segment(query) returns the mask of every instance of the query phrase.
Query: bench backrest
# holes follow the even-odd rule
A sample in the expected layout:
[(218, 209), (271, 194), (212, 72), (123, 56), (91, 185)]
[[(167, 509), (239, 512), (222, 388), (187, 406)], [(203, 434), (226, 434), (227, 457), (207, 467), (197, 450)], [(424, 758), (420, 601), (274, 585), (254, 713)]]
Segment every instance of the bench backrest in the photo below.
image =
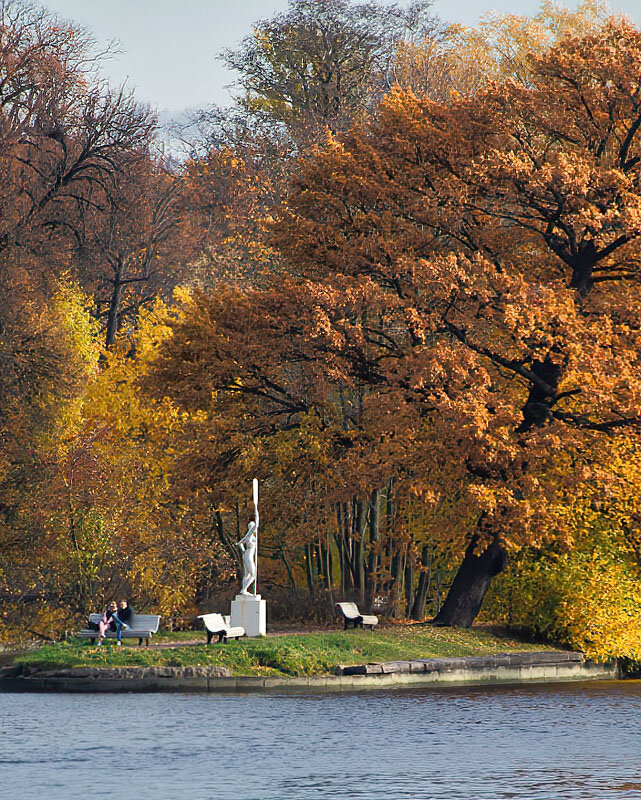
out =
[[(158, 632), (161, 617), (158, 615), (149, 615), (132, 613), (131, 619), (128, 623), (129, 627), (134, 630), (148, 631), (154, 633)], [(102, 616), (100, 613), (91, 613), (89, 616), (89, 621), (95, 624), (99, 623)]]
[(158, 615), (148, 615), (132, 613), (132, 616), (128, 624), (132, 630), (148, 630), (154, 633), (158, 632), (161, 617)]
[(352, 602), (342, 602), (336, 604), (340, 609), (342, 613), (346, 618), (350, 619), (354, 619), (361, 616), (361, 615), (356, 604)]
[(217, 632), (227, 630), (228, 627), (223, 617), (220, 613), (210, 613), (208, 614), (200, 615), (207, 630), (211, 632)]

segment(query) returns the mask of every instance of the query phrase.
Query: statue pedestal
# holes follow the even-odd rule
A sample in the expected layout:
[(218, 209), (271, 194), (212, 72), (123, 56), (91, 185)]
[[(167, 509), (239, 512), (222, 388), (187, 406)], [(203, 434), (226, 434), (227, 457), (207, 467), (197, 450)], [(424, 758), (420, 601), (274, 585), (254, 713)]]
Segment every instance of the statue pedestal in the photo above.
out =
[(231, 605), (231, 626), (243, 626), (248, 637), (257, 637), (262, 635), (266, 635), (266, 601), (261, 599), (261, 595), (250, 595), (237, 594)]

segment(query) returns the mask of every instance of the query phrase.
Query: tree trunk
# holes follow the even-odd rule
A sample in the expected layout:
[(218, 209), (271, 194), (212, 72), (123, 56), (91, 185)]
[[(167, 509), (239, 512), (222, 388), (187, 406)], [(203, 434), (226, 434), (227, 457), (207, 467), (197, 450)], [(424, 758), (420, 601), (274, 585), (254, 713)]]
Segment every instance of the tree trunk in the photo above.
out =
[[(548, 423), (550, 418), (553, 399), (548, 388), (543, 389), (534, 382), (531, 388), (526, 402), (522, 410), (522, 423), (516, 428), (516, 432), (526, 432), (535, 427), (541, 427)], [(562, 374), (562, 366), (548, 356), (544, 361), (534, 361), (529, 369), (556, 393)]]
[(424, 545), (422, 549), (421, 562), (421, 570), (412, 608), (411, 613), (411, 618), (415, 620), (422, 621), (425, 613), (425, 606), (427, 595), (429, 591), (431, 579), (431, 572), (432, 552), (428, 545)]
[(318, 549), (320, 561), (320, 566), (319, 571), (321, 576), (324, 589), (329, 590), (331, 586), (329, 575), (328, 553), (327, 548), (323, 541), (319, 539)]
[(408, 552), (404, 573), (405, 599), (405, 609), (404, 616), (409, 619), (412, 609), (414, 575), (414, 570), (410, 554)]
[(376, 488), (372, 493), (370, 502), (369, 515), (369, 552), (367, 562), (367, 567), (365, 573), (365, 607), (371, 612), (377, 587), (377, 573), (379, 565), (379, 557), (377, 551), (377, 544), (379, 537), (379, 519), (380, 491)]
[(306, 575), (309, 594), (313, 601), (315, 598), (315, 593), (313, 565), (313, 552), (312, 547), (308, 542), (305, 546), (305, 557)]
[(324, 549), (325, 557), (326, 579), (326, 586), (329, 598), (330, 608), (332, 611), (334, 607), (333, 590), (332, 591), (333, 584), (333, 561), (329, 528), (326, 528), (326, 545)]
[(466, 628), (471, 626), (480, 609), (491, 580), (505, 568), (507, 555), (497, 536), (479, 556), (473, 553), (479, 537), (475, 534), (468, 545), (464, 558), (451, 586), (443, 605), (433, 621), (437, 625), (462, 627)]
[(362, 605), (365, 599), (364, 555), (364, 522), (363, 503), (359, 500), (355, 500), (353, 517), (354, 521), (354, 560), (355, 588), (359, 590), (359, 600)]
[(287, 575), (293, 590), (298, 594), (298, 589), (291, 567), (288, 562), (285, 554), (283, 546), (281, 544), (278, 554), (283, 563), (287, 573)]
[(393, 524), (394, 508), (392, 499), (392, 495), (394, 479), (390, 478), (387, 485), (385, 508), (385, 534), (386, 538), (385, 549), (385, 565), (389, 575), (385, 581), (385, 592), (393, 603), (393, 595), (395, 582), (394, 575), (394, 562), (396, 550), (396, 545), (393, 534)]
[(399, 544), (392, 559), (391, 568), (391, 590), (394, 616), (398, 616), (398, 614), (401, 609), (401, 602), (403, 586), (403, 578), (405, 567), (405, 545)]
[(333, 575), (333, 566), (334, 562), (332, 553), (331, 540), (329, 530), (326, 531), (326, 557), (327, 579), (327, 589), (331, 592), (334, 580)]
[(338, 552), (340, 579), (340, 589), (341, 599), (345, 599), (346, 587), (346, 571), (344, 547), (344, 541), (342, 525), (341, 503), (336, 503), (337, 527), (337, 533), (335, 537)]
[(315, 561), (314, 562), (314, 568), (315, 580), (318, 587), (320, 587), (323, 579), (323, 561), (321, 553), (321, 546), (320, 541), (314, 542), (313, 548)]
[(343, 511), (342, 516), (343, 520), (344, 546), (346, 565), (348, 569), (348, 584), (347, 588), (351, 591), (357, 588), (357, 581), (354, 550), (355, 541), (353, 536), (354, 532), (354, 523), (355, 517), (353, 513), (354, 507), (354, 500), (351, 505), (346, 502), (343, 503)]

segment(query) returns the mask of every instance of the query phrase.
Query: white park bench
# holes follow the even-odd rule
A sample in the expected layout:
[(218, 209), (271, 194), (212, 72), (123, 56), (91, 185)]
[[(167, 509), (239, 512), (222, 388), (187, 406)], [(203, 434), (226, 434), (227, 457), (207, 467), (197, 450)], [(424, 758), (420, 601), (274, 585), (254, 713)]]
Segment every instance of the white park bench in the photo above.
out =
[(351, 622), (354, 628), (368, 626), (373, 630), (374, 626), (378, 624), (378, 617), (373, 615), (365, 615), (361, 614), (356, 604), (352, 602), (340, 602), (336, 604), (344, 618), (344, 629), (347, 630)]
[(230, 639), (240, 638), (245, 635), (245, 629), (241, 626), (231, 627), (229, 618), (217, 613), (210, 613), (198, 616), (203, 620), (207, 633), (207, 644), (210, 644), (214, 635), (218, 635), (218, 642), (226, 643)]
[[(158, 615), (148, 615), (133, 613), (127, 627), (122, 629), (122, 638), (138, 638), (141, 646), (144, 638), (148, 646), (152, 635), (158, 631), (161, 617)], [(92, 645), (99, 636), (99, 631), (93, 628), (86, 628), (79, 632), (79, 636), (86, 638), (90, 638)], [(89, 615), (89, 623), (97, 626), (101, 618), (101, 614), (97, 613), (93, 613)], [(117, 638), (117, 632), (109, 629), (106, 633), (107, 638)]]

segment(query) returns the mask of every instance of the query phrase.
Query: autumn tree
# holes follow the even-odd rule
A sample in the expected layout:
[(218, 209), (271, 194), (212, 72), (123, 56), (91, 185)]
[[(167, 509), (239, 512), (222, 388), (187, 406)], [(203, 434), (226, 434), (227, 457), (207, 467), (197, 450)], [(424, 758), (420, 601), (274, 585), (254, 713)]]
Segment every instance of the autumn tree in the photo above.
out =
[[(509, 549), (566, 533), (551, 513), (560, 475), (568, 485), (573, 481), (572, 463), (639, 423), (637, 241), (639, 234), (640, 96), (641, 34), (625, 23), (613, 21), (589, 36), (570, 38), (533, 59), (527, 85), (510, 80), (443, 104), (395, 89), (384, 101), (374, 121), (319, 150), (302, 166), (272, 237), (291, 273), (278, 287), (245, 292), (234, 301), (234, 316), (205, 302), (166, 354), (172, 369), (183, 359), (184, 367), (161, 373), (177, 392), (185, 381), (200, 386), (204, 403), (213, 391), (262, 405), (244, 410), (265, 432), (296, 427), (312, 409), (322, 417), (327, 397), (347, 390), (355, 395), (349, 449), (370, 452), (373, 463), (402, 466), (414, 494), (433, 506), (448, 491), (458, 499), (443, 533), (455, 539), (467, 533), (464, 559), (437, 620), (444, 624), (470, 625), (492, 578), (504, 568)], [(561, 460), (567, 471), (552, 468)]]
[[(188, 500), (184, 492), (189, 482), (181, 473), (193, 446), (194, 420), (169, 401), (153, 402), (139, 392), (139, 379), (167, 330), (169, 313), (160, 300), (142, 310), (132, 335), (135, 357), (128, 356), (129, 342), (115, 343), (98, 368), (100, 334), (89, 305), (77, 286), (53, 303), (47, 321), (49, 334), (66, 359), (66, 371), (56, 368), (38, 400), (38, 416), (23, 407), (14, 408), (0, 449), (3, 502), (0, 512), (0, 613), (7, 613), (7, 629), (14, 630), (21, 621), (41, 637), (56, 635), (114, 595), (131, 596), (138, 608), (154, 608), (168, 615), (193, 612), (195, 600), (208, 594), (232, 574), (233, 564), (221, 543), (209, 508), (194, 492)], [(66, 392), (55, 384), (64, 377)]]
[(474, 27), (451, 25), (428, 35), (421, 41), (412, 40), (400, 42), (390, 72), (392, 83), (412, 89), (417, 95), (423, 95), (440, 102), (446, 102), (455, 94), (469, 95), (484, 90), (489, 82), (510, 78), (527, 85), (530, 79), (533, 54), (541, 54), (569, 35), (584, 35), (599, 28), (608, 19), (610, 12), (602, 0), (581, 0), (574, 9), (569, 9), (551, 0), (543, 0), (536, 15), (528, 16), (491, 12), (482, 17)]
[(525, 547), (511, 559), (506, 571), (491, 589), (483, 611), (495, 620), (526, 629), (537, 635), (565, 643), (596, 659), (619, 658), (638, 659), (641, 598), (639, 592), (639, 535), (641, 518), (637, 488), (641, 463), (639, 435), (632, 432), (630, 436), (613, 438), (600, 444), (598, 463), (590, 451), (585, 459), (577, 458), (574, 464), (575, 479), (570, 487), (558, 492), (553, 513), (571, 538), (572, 548), (565, 548), (553, 539), (540, 547)]
[[(67, 271), (90, 291), (94, 291), (93, 275), (83, 273), (87, 265), (74, 251), (98, 237), (98, 228), (114, 227), (114, 208), (127, 215), (129, 224), (143, 212), (137, 197), (136, 214), (123, 209), (124, 184), (133, 185), (148, 154), (155, 121), (148, 109), (140, 106), (129, 92), (109, 88), (97, 73), (102, 55), (90, 35), (78, 27), (60, 21), (47, 12), (16, 0), (3, 3), (0, 15), (0, 139), (3, 148), (0, 160), (0, 195), (3, 211), (0, 232), (0, 248), (6, 261), (16, 264), (16, 271), (41, 272), (43, 284)], [(148, 214), (159, 216), (158, 208)]]
[(313, 342), (303, 335), (317, 311), (317, 297), (307, 286), (281, 281), (277, 287), (248, 291), (232, 286), (190, 296), (171, 325), (172, 335), (162, 343), (143, 385), (158, 398), (167, 397), (200, 420), (194, 431), (191, 455), (184, 460), (180, 480), (191, 498), (209, 499), (222, 541), (230, 542), (239, 524), (236, 500), (245, 496), (248, 479), (256, 474), (263, 483), (264, 530), (261, 539), (262, 558), (269, 558), (268, 576), (298, 590), (303, 584), (312, 598), (335, 591), (371, 605), (376, 595), (391, 596), (401, 616), (423, 617), (432, 565), (437, 569), (441, 551), (434, 557), (440, 526), (461, 514), (439, 498), (427, 512), (423, 496), (417, 496), (412, 445), (426, 430), (420, 420), (413, 432), (390, 437), (385, 424), (396, 409), (384, 395), (373, 396), (364, 383), (347, 379), (337, 359), (319, 359)]
[[(214, 286), (220, 282), (266, 287), (279, 285), (282, 268), (278, 255), (265, 239), (273, 208), (282, 199), (291, 171), (298, 167), (293, 156), (330, 130), (343, 129), (377, 101), (389, 78), (389, 67), (400, 39), (420, 37), (437, 26), (425, 2), (415, 2), (408, 8), (332, 0), (324, 3), (293, 2), (287, 13), (258, 24), (253, 35), (246, 38), (238, 49), (226, 51), (225, 60), (239, 72), (239, 109), (225, 113), (213, 108), (199, 113), (188, 131), (182, 131), (193, 152), (186, 166), (186, 183), (193, 208), (201, 222), (203, 253), (196, 280), (202, 286)], [(365, 516), (353, 515), (351, 509), (369, 503), (349, 493), (335, 503), (345, 503), (340, 541), (353, 542), (350, 531), (365, 524)], [(331, 415), (345, 416), (346, 407), (358, 404), (358, 396), (348, 397), (347, 389), (335, 397)], [(279, 473), (285, 462), (276, 459), (273, 469)], [(336, 514), (333, 507), (325, 519)]]
[(430, 12), (431, 2), (415, 0), (407, 8), (396, 4), (382, 6), (374, 2), (353, 2), (349, 0), (291, 0), (289, 9), (276, 17), (258, 22), (252, 35), (245, 38), (238, 48), (225, 51), (223, 58), (227, 66), (239, 73), (240, 102), (250, 111), (261, 110), (286, 127), (297, 141), (308, 141), (328, 128), (335, 132), (346, 128), (355, 117), (362, 113), (384, 84), (395, 49), (400, 41), (421, 36), (437, 26)]
[(113, 176), (130, 158), (137, 159), (141, 144), (148, 140), (153, 126), (153, 119), (148, 110), (138, 105), (129, 93), (109, 89), (96, 74), (96, 48), (90, 36), (80, 29), (60, 22), (47, 13), (20, 2), (3, 2), (0, 20), (0, 61), (2, 78), (0, 90), (0, 135), (2, 142), (2, 160), (0, 166), (0, 183), (2, 187), (3, 221), (0, 231), (0, 246), (28, 246), (30, 237), (34, 237), (33, 247), (40, 238), (64, 233), (69, 215), (75, 205), (101, 205), (109, 194)]
[(638, 424), (638, 262), (636, 258), (640, 116), (638, 74), (641, 34), (624, 23), (613, 22), (591, 36), (571, 38), (533, 61), (529, 86), (511, 81), (444, 106), (397, 91), (384, 102), (375, 125), (318, 155), (291, 196), (277, 236), (281, 246), (322, 295), (331, 292), (326, 280), (339, 275), (372, 296), (365, 308), (356, 305), (350, 315), (337, 317), (330, 307), (317, 313), (352, 373), (374, 386), (395, 387), (433, 419), (438, 440), (458, 449), (478, 502), (478, 524), (439, 620), (451, 624), (471, 624), (491, 577), (504, 567), (506, 543), (534, 528), (537, 489), (546, 472), (541, 468), (549, 454), (576, 447)]
[(188, 281), (192, 285), (210, 287), (218, 282), (263, 284), (279, 268), (277, 254), (268, 246), (266, 231), (271, 211), (281, 200), (294, 162), (292, 143), (261, 114), (248, 115), (234, 111), (210, 109), (197, 115), (193, 126), (183, 132), (189, 145), (190, 155), (183, 167), (183, 195), (189, 212), (191, 241), (197, 253)]
[[(0, 589), (4, 600), (38, 594), (39, 572), (42, 567), (43, 525), (52, 482), (55, 478), (48, 453), (50, 437), (61, 428), (61, 419), (77, 401), (96, 366), (98, 351), (93, 338), (93, 326), (89, 317), (86, 298), (70, 278), (44, 301), (39, 284), (28, 284), (24, 274), (19, 284), (6, 287), (2, 307), (2, 334), (0, 338), (0, 358), (2, 362), (2, 382), (0, 386), (0, 415), (2, 426), (0, 442), (0, 487), (3, 495), (0, 510)], [(31, 291), (31, 302), (25, 302), (23, 292)], [(18, 275), (14, 269), (12, 273), (14, 281)]]
[(148, 165), (154, 117), (127, 92), (110, 89), (96, 72), (101, 58), (91, 37), (82, 30), (23, 2), (4, 2), (0, 11), (0, 196), (2, 207), (0, 230), (0, 285), (4, 300), (0, 312), (0, 358), (2, 362), (0, 472), (3, 501), (0, 510), (0, 575), (3, 597), (47, 596), (54, 606), (59, 602), (80, 607), (91, 593), (94, 544), (112, 532), (101, 488), (108, 458), (93, 456), (109, 440), (110, 426), (84, 424), (88, 387), (95, 386), (99, 345), (88, 312), (91, 303), (86, 291), (96, 290), (96, 255), (113, 254), (114, 231), (138, 272), (129, 271), (124, 280), (157, 272), (157, 255), (165, 256), (166, 210), (174, 195), (165, 192), (169, 176)]
[(174, 128), (174, 136), (185, 146), (188, 157), (185, 168), (188, 198), (197, 220), (194, 235), (201, 245), (202, 256), (192, 277), (192, 283), (210, 287), (218, 280), (247, 282), (263, 285), (282, 269), (276, 252), (267, 244), (265, 232), (273, 207), (283, 199), (291, 172), (296, 169), (296, 156), (331, 130), (344, 130), (356, 118), (375, 105), (390, 82), (389, 68), (400, 40), (420, 38), (438, 26), (429, 13), (430, 4), (421, 0), (406, 7), (348, 0), (325, 0), (321, 3), (294, 0), (287, 12), (257, 23), (252, 35), (245, 38), (238, 48), (225, 51), (222, 59), (238, 73), (239, 97), (231, 110), (212, 107), (193, 112), (187, 122)]
[(85, 287), (94, 296), (96, 316), (105, 332), (105, 344), (108, 349), (114, 345), (119, 330), (125, 322), (132, 328), (142, 306), (160, 296), (169, 301), (174, 286), (185, 277), (185, 270), (196, 249), (192, 245), (192, 227), (186, 220), (183, 186), (181, 181), (148, 153), (141, 153), (138, 160), (131, 163), (114, 177), (110, 195), (100, 207), (78, 205), (76, 219), (70, 223), (74, 233), (74, 262)]

